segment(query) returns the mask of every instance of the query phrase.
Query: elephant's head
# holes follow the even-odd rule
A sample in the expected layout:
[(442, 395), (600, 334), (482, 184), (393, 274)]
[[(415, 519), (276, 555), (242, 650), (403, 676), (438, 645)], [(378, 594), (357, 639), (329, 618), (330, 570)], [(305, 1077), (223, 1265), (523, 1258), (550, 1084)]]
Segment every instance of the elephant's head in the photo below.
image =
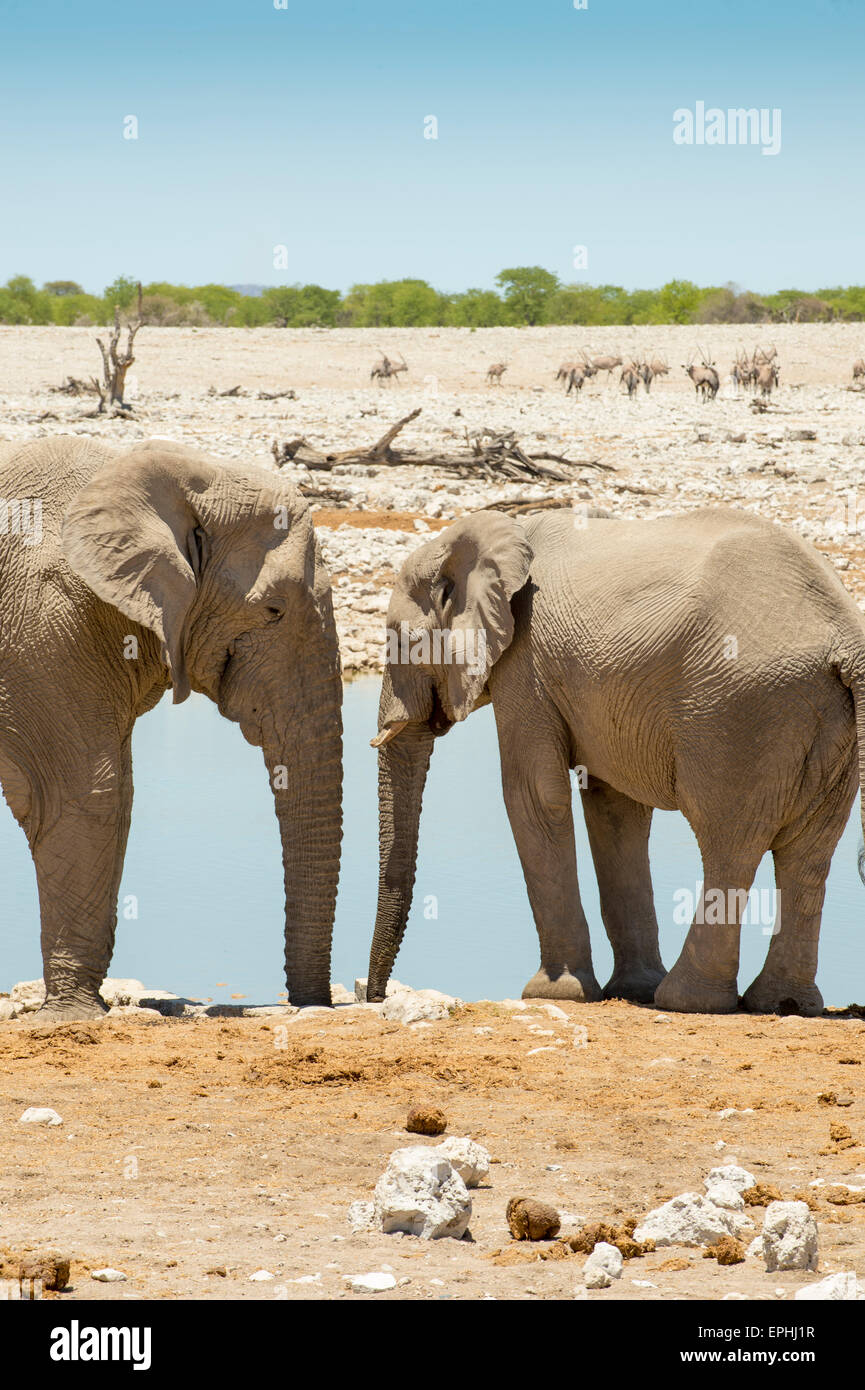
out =
[(104, 602), (157, 635), (178, 703), (194, 689), (211, 697), (225, 716), (239, 723), (247, 741), (262, 748), (271, 781), (282, 840), (286, 902), (286, 977), (293, 1004), (330, 1004), (330, 946), (338, 876), (341, 823), (341, 678), (330, 588), (306, 504), (292, 486), (269, 471), (225, 465), (177, 444), (153, 441), (118, 456), (93, 476), (68, 507), (63, 526), (63, 551), (70, 566)]
[(379, 748), (379, 824), (380, 856), (378, 908), (369, 966), (368, 999), (382, 999), (405, 929), (413, 891), (422, 796), (434, 739), (490, 699), (485, 690), (491, 671), (514, 637), (514, 621), (510, 599), (527, 581), (533, 551), (520, 524), (498, 512), (481, 512), (456, 522), (410, 556), (396, 580), (388, 612), (386, 661), (379, 712), (379, 734), (372, 744)]

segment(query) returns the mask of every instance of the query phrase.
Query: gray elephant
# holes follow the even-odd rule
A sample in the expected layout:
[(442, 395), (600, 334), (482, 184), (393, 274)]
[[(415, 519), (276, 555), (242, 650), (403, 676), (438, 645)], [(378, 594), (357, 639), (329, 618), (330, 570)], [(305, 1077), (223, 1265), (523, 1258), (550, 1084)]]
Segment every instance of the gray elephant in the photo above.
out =
[(28, 837), (38, 880), (46, 1000), (42, 1020), (97, 1017), (105, 1008), (98, 992), (113, 952), (117, 900), (133, 797), (130, 745), (133, 724), (172, 686), (175, 703), (197, 690), (209, 696), (263, 754), (272, 785), (282, 842), (285, 885), (286, 975), (290, 999), (297, 1004), (330, 1004), (330, 953), (341, 835), (341, 676), (330, 588), (306, 504), (293, 487), (269, 471), (223, 464), (175, 443), (152, 441), (120, 454), (83, 439), (57, 437), (5, 450), (0, 475), (5, 534), (0, 539), (0, 777), (7, 802)]
[[(828, 868), (865, 766), (865, 623), (828, 562), (795, 535), (747, 513), (721, 509), (638, 522), (582, 518), (564, 510), (520, 523), (496, 512), (479, 513), (454, 523), (411, 555), (397, 578), (388, 613), (388, 634), (402, 633), (389, 653), (381, 693), (379, 726), (380, 866), (378, 907), (369, 968), (368, 998), (381, 1000), (406, 924), (413, 889), (422, 794), (434, 739), (491, 700), (498, 732), (504, 796), (540, 941), (541, 968), (525, 987), (524, 997), (599, 999), (578, 885), (569, 769), (579, 768), (584, 814), (615, 968), (603, 993), (684, 1011), (723, 1012), (736, 1009), (741, 913), (763, 853), (773, 852), (782, 915), (762, 970), (744, 997), (751, 1011), (819, 1013), (823, 1003), (815, 983), (820, 917)], [(652, 808), (682, 810), (696, 836), (704, 863), (704, 890), (680, 958), (666, 977), (660, 957), (647, 851)], [(466, 633), (486, 636), (469, 654)]]

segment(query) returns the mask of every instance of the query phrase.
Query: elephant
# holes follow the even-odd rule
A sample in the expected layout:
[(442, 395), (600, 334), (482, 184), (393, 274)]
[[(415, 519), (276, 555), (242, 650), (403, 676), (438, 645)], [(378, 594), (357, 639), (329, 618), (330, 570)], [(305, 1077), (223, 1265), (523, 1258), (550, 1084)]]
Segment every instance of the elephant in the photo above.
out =
[[(772, 850), (781, 909), (762, 970), (743, 997), (750, 1011), (819, 1013), (823, 1003), (815, 982), (820, 918), (828, 867), (865, 769), (865, 622), (828, 561), (795, 534), (750, 513), (722, 507), (637, 521), (557, 509), (519, 520), (488, 510), (459, 519), (410, 554), (397, 578), (388, 607), (388, 650), (379, 705), (379, 887), (366, 997), (381, 1000), (405, 929), (413, 890), (422, 796), (434, 740), (490, 701), (496, 721), (504, 798), (540, 943), (540, 966), (522, 996), (583, 1001), (617, 997), (684, 1012), (722, 1013), (736, 1010), (741, 918), (762, 855)], [(653, 809), (681, 810), (695, 833), (704, 863), (704, 888), (681, 954), (666, 975), (660, 957), (647, 847)], [(570, 770), (576, 769), (614, 971), (603, 992), (594, 976), (587, 923), (579, 897)]]
[(264, 468), (236, 466), (167, 440), (151, 440), (119, 452), (90, 439), (56, 436), (5, 449), (0, 465), (3, 529), (0, 545), (0, 780), (7, 803), (27, 836), (38, 880), (45, 1000), (37, 1021), (97, 1018), (107, 1009), (99, 992), (113, 952), (118, 894), (132, 806), (131, 736), (134, 723), (172, 687), (175, 704), (200, 691), (264, 753), (281, 836), (285, 889), (285, 968), (290, 1001), (298, 1005), (330, 1005), (330, 954), (341, 845), (342, 684), (330, 585), (306, 503), (290, 483)]

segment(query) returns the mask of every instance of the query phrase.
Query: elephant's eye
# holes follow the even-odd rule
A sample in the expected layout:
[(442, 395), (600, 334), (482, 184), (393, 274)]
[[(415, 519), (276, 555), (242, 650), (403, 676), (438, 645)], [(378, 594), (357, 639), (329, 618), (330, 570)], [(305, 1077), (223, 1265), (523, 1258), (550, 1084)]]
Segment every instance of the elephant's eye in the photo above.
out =
[(202, 526), (198, 525), (192, 530), (188, 538), (188, 555), (196, 580), (200, 579), (209, 555), (209, 540)]
[(442, 608), (446, 605), (452, 596), (454, 588), (454, 583), (452, 579), (444, 575), (438, 580), (439, 601)]
[(284, 614), (284, 607), (274, 604), (266, 606), (266, 612), (268, 623), (274, 623), (280, 621)]

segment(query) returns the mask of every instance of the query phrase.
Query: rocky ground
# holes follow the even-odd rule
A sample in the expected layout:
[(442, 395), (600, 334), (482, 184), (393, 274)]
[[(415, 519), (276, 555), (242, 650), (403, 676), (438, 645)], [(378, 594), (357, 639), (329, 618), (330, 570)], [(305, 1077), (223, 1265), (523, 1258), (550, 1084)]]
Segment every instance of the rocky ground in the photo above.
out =
[[(333, 1010), (274, 1011), (265, 1015), (164, 1017), (153, 1009), (113, 1012), (100, 1022), (40, 1027), (32, 1011), (0, 1025), (0, 1278), (13, 1279), (21, 1263), (53, 1248), (71, 1262), (68, 1290), (51, 1298), (337, 1299), (784, 1299), (834, 1273), (865, 1273), (865, 1096), (861, 1075), (865, 1021), (849, 1011), (820, 1018), (668, 1015), (619, 1002), (585, 1006), (503, 1001), (468, 1004), (397, 989), (384, 1006), (342, 1002)], [(432, 1239), (361, 1227), (354, 1203), (369, 1203), (394, 1150), (438, 1145), (451, 1136), (470, 1138), (488, 1150), (490, 1170), (461, 1200), (471, 1199), (466, 1237)], [(706, 1245), (675, 1242), (627, 1258), (609, 1287), (586, 1288), (586, 1254), (561, 1242), (592, 1222), (627, 1229), (682, 1192), (702, 1197), (685, 1205), (732, 1227), (732, 1265), (705, 1255)], [(769, 1269), (761, 1238), (770, 1199), (805, 1201), (798, 1219), (816, 1223), (803, 1268)], [(549, 1204), (560, 1217), (559, 1239), (513, 1240), (508, 1229), (507, 1207), (518, 1196)], [(436, 1138), (406, 1131), (409, 1109), (441, 1109), (447, 1129)], [(704, 1183), (713, 1168), (746, 1170), (744, 1197)], [(372, 1274), (387, 1287), (376, 1293), (353, 1289), (353, 1280)], [(53, 1109), (55, 1123), (21, 1122), (31, 1107)], [(106, 1284), (92, 1276), (106, 1268), (126, 1277)]]
[[(343, 990), (335, 1010), (207, 1010), (152, 991), (115, 994), (115, 1007), (102, 1022), (41, 1028), (33, 1016), (38, 990), (0, 1000), (0, 1279), (15, 1280), (22, 1262), (53, 1248), (72, 1263), (66, 1298), (393, 1298), (784, 1299), (829, 1274), (865, 1271), (865, 1095), (861, 1082), (863, 1019), (855, 1010), (814, 1019), (668, 1016), (618, 1002), (587, 1006), (481, 1002), (428, 1013), (357, 1003)], [(402, 437), (405, 447), (450, 454), (482, 430), (514, 430), (528, 453), (548, 451), (575, 461), (564, 482), (525, 483), (456, 475), (443, 467), (338, 466), (325, 474), (289, 464), (284, 471), (310, 496), (332, 573), (345, 670), (372, 669), (380, 663), (384, 611), (393, 574), (419, 538), (465, 512), (504, 501), (599, 505), (630, 518), (724, 502), (757, 510), (810, 536), (865, 602), (865, 552), (858, 517), (865, 456), (865, 395), (848, 390), (853, 359), (865, 354), (865, 327), (775, 327), (783, 385), (763, 415), (726, 380), (717, 402), (700, 406), (680, 365), (696, 354), (698, 337), (691, 329), (318, 331), (142, 329), (136, 344), (132, 420), (86, 418), (93, 401), (49, 389), (96, 369), (95, 330), (0, 328), (2, 438), (15, 441), (57, 432), (89, 433), (119, 445), (159, 434), (196, 444), (219, 456), (273, 465), (271, 444), (302, 436), (325, 452), (371, 443), (403, 414), (422, 408)], [(743, 1166), (761, 1201), (804, 1198), (795, 1220), (816, 1220), (818, 1268), (768, 1269), (760, 1238), (766, 1211), (749, 1190), (726, 1195), (733, 1264), (704, 1257), (703, 1246), (669, 1245), (629, 1258), (609, 1287), (587, 1289), (584, 1248), (511, 1239), (506, 1213), (512, 1197), (529, 1197), (556, 1209), (564, 1237), (595, 1221), (621, 1232), (679, 1193), (700, 1194), (713, 1167)], [(394, 1150), (442, 1142), (404, 1130), (408, 1111), (417, 1102), (443, 1110), (447, 1136), (468, 1137), (489, 1150), (489, 1175), (470, 1195), (469, 1237), (433, 1239), (351, 1226), (349, 1206), (369, 1202)], [(632, 402), (598, 380), (573, 401), (554, 384), (555, 369), (583, 344), (591, 351), (665, 355), (671, 374)], [(699, 333), (725, 376), (739, 345), (754, 347), (759, 335), (725, 327)], [(381, 349), (410, 363), (403, 385), (378, 390), (367, 377)], [(485, 386), (486, 367), (499, 359), (510, 363), (501, 389)], [(61, 1123), (21, 1122), (30, 1108), (53, 1109)], [(370, 1273), (382, 1292), (354, 1291), (352, 1280)], [(257, 392), (291, 389), (296, 399), (260, 400)], [(91, 1276), (107, 1267), (126, 1277), (108, 1283)]]
[[(452, 454), (484, 430), (513, 430), (528, 453), (548, 451), (575, 461), (564, 482), (522, 482), (457, 475), (445, 468), (344, 464), (322, 473), (289, 463), (284, 470), (311, 498), (332, 574), (345, 671), (378, 669), (382, 652), (383, 618), (393, 574), (420, 538), (466, 512), (498, 503), (560, 500), (566, 505), (596, 505), (631, 519), (721, 503), (745, 507), (795, 527), (830, 556), (857, 597), (865, 601), (865, 498), (859, 494), (865, 466), (865, 393), (850, 391), (852, 360), (865, 355), (865, 325), (778, 325), (761, 334), (732, 327), (574, 330), (567, 328), (509, 329), (297, 330), (141, 329), (128, 393), (136, 408), (131, 420), (84, 419), (94, 402), (51, 392), (69, 376), (86, 377), (98, 366), (97, 329), (0, 328), (0, 395), (3, 439), (27, 439), (58, 431), (92, 434), (116, 444), (160, 434), (184, 440), (220, 456), (272, 465), (271, 445), (302, 436), (324, 453), (371, 444), (402, 416), (420, 406), (421, 414), (399, 437), (403, 447), (430, 454)], [(591, 352), (665, 357), (671, 372), (630, 402), (613, 379), (595, 378), (575, 401), (554, 383), (556, 368), (583, 346)], [(738, 349), (761, 342), (777, 346), (782, 382), (766, 413), (755, 413), (750, 396), (736, 392), (728, 373)], [(699, 358), (698, 343), (713, 355), (724, 383), (715, 403), (700, 404), (680, 364)], [(410, 365), (400, 384), (381, 389), (369, 381), (369, 369), (382, 350)], [(502, 359), (510, 364), (500, 388), (485, 385), (486, 366)], [(260, 400), (257, 393), (290, 390), (296, 399)], [(237, 387), (239, 396), (210, 395)]]

